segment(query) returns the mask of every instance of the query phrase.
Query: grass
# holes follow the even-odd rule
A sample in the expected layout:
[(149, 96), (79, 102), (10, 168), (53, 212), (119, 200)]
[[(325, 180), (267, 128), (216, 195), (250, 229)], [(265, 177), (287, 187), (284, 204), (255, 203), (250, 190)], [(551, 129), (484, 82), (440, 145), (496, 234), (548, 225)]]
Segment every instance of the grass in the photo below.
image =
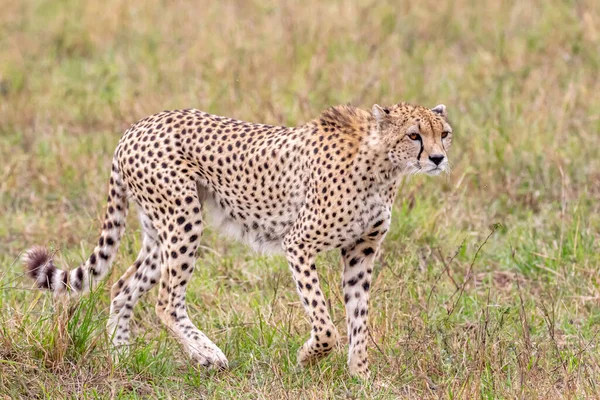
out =
[[(600, 284), (600, 134), (600, 7), (596, 1), (510, 1), (396, 2), (382, 1), (281, 3), (270, 1), (171, 2), (110, 0), (106, 2), (0, 0), (0, 299), (0, 398), (206, 398), (210, 399), (441, 398), (595, 398), (600, 391), (600, 357), (598, 351)], [(147, 294), (135, 310), (136, 341), (129, 358), (118, 365), (111, 360), (104, 329), (108, 311), (110, 285), (134, 259), (140, 244), (138, 223), (132, 216), (111, 277), (91, 295), (68, 304), (53, 301), (49, 294), (32, 290), (17, 261), (21, 252), (32, 244), (50, 244), (59, 251), (59, 263), (73, 267), (89, 255), (99, 230), (112, 153), (121, 133), (134, 121), (164, 109), (193, 107), (249, 121), (295, 125), (311, 119), (327, 106), (349, 102), (364, 107), (404, 100), (430, 106), (446, 103), (455, 129), (451, 176), (444, 178), (418, 177), (404, 183), (397, 198), (392, 227), (377, 263), (372, 289), (371, 344), (372, 379), (365, 383), (348, 377), (343, 346), (319, 365), (303, 370), (296, 367), (295, 353), (310, 331), (283, 258), (261, 257), (208, 231), (188, 297), (191, 318), (225, 351), (232, 369), (217, 374), (193, 368), (153, 314), (156, 293)], [(320, 258), (320, 271), (335, 322), (345, 335), (338, 254), (330, 253)]]

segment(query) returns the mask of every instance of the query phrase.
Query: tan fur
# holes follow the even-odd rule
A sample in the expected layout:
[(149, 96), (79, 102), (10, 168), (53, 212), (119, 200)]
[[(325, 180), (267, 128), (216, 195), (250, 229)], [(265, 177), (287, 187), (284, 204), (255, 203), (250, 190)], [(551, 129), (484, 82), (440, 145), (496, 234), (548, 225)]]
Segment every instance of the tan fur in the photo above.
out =
[(160, 281), (156, 313), (179, 341), (192, 359), (206, 366), (227, 367), (227, 359), (220, 349), (189, 321), (185, 303), (185, 291), (195, 265), (197, 249), (204, 226), (204, 214), (220, 229), (262, 251), (279, 251), (286, 255), (300, 298), (312, 325), (310, 337), (298, 352), (298, 361), (304, 366), (330, 353), (339, 336), (328, 312), (326, 299), (320, 287), (315, 261), (318, 253), (331, 249), (340, 249), (344, 263), (343, 284), (347, 314), (349, 345), (348, 361), (351, 373), (360, 376), (368, 375), (367, 342), (368, 297), (375, 256), (389, 228), (393, 204), (402, 175), (424, 172), (434, 175), (448, 168), (446, 152), (451, 142), (451, 130), (442, 105), (433, 110), (403, 103), (385, 108), (374, 106), (371, 112), (349, 106), (332, 107), (308, 124), (293, 128), (247, 123), (194, 110), (167, 111), (142, 119), (127, 130), (118, 144), (112, 166), (107, 210), (100, 239), (92, 255), (84, 264), (70, 272), (55, 269), (49, 256), (38, 248), (31, 250), (25, 260), (38, 285), (60, 292), (69, 290), (81, 293), (107, 274), (124, 230), (128, 198), (138, 205), (143, 233), (143, 245), (137, 260), (113, 286), (108, 330), (115, 345), (124, 347), (129, 341), (129, 323), (136, 300)]

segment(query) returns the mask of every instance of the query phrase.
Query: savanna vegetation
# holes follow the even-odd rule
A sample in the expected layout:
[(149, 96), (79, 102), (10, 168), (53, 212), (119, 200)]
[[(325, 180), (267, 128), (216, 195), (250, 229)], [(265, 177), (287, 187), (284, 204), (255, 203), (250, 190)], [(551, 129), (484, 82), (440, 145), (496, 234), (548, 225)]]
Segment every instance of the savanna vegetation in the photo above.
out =
[[(0, 398), (205, 398), (209, 399), (444, 398), (595, 398), (600, 391), (600, 156), (600, 4), (596, 1), (325, 1), (282, 2), (233, 0), (186, 2), (111, 0), (101, 2), (37, 0), (0, 2)], [(190, 316), (224, 350), (232, 365), (227, 372), (207, 372), (190, 364), (154, 314), (155, 292), (146, 296), (134, 311), (136, 340), (128, 360), (113, 363), (104, 327), (108, 314), (110, 284), (134, 261), (140, 244), (138, 223), (132, 215), (110, 279), (88, 296), (63, 305), (44, 292), (32, 290), (18, 260), (22, 251), (33, 244), (49, 244), (56, 251), (59, 265), (75, 267), (89, 255), (100, 229), (112, 154), (122, 132), (134, 121), (161, 110), (190, 107), (254, 122), (294, 125), (309, 121), (330, 105), (349, 103), (366, 108), (403, 101), (430, 106), (446, 103), (454, 128), (451, 175), (434, 178), (419, 175), (401, 185), (392, 226), (377, 262), (372, 289), (370, 323), (372, 377), (367, 383), (348, 377), (343, 347), (318, 365), (304, 370), (296, 367), (296, 352), (310, 330), (284, 259), (259, 255), (208, 230), (188, 293)], [(320, 273), (339, 332), (345, 337), (339, 254), (331, 252), (320, 259)]]

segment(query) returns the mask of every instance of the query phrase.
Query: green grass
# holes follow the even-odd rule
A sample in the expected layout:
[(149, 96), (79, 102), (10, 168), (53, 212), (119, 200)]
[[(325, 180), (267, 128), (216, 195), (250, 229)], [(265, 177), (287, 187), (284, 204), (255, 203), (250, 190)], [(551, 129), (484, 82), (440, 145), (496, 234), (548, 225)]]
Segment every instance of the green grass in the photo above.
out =
[[(211, 399), (442, 398), (594, 398), (600, 390), (599, 324), (600, 320), (600, 117), (600, 7), (596, 1), (514, 1), (394, 2), (383, 1), (283, 3), (269, 1), (175, 2), (111, 0), (107, 2), (48, 1), (0, 2), (0, 284), (0, 398), (207, 398)], [(31, 290), (17, 257), (32, 244), (49, 244), (59, 251), (59, 264), (74, 266), (88, 256), (99, 231), (112, 153), (121, 133), (134, 121), (164, 109), (192, 107), (249, 121), (293, 125), (308, 121), (329, 105), (350, 103), (367, 108), (401, 101), (448, 106), (455, 134), (450, 156), (454, 171), (447, 177), (417, 177), (404, 183), (398, 195), (391, 229), (375, 268), (370, 316), (372, 377), (367, 383), (348, 377), (344, 345), (316, 367), (298, 369), (295, 354), (310, 330), (283, 257), (263, 257), (208, 230), (188, 296), (190, 316), (224, 351), (232, 364), (228, 372), (206, 372), (191, 365), (154, 315), (155, 292), (147, 295), (136, 308), (133, 325), (136, 338), (130, 356), (118, 364), (111, 357), (104, 328), (108, 313), (110, 284), (134, 261), (140, 244), (138, 223), (132, 215), (111, 277), (92, 294), (68, 304), (53, 301), (50, 294)], [(338, 253), (322, 255), (319, 267), (333, 318), (345, 339), (345, 327)]]

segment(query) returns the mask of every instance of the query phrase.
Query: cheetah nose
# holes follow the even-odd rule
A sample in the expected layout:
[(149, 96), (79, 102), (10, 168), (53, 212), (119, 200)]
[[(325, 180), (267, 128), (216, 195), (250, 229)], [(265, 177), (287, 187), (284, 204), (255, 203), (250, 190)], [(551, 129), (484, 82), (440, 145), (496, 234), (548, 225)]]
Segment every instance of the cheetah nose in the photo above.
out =
[(443, 160), (444, 159), (444, 155), (438, 154), (433, 154), (435, 155), (430, 155), (429, 158), (435, 165), (439, 165)]

